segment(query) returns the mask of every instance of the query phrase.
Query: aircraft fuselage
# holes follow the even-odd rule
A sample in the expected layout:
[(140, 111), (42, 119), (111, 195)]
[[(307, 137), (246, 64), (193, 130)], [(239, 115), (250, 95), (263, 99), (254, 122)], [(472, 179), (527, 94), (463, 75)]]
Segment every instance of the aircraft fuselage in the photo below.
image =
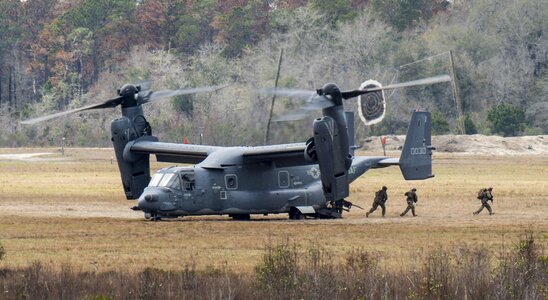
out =
[(171, 167), (159, 170), (153, 177), (149, 185), (140, 197), (138, 207), (147, 214), (157, 214), (165, 217), (172, 216), (203, 215), (234, 215), (288, 213), (292, 207), (312, 207), (316, 210), (327, 205), (322, 188), (319, 169), (318, 165), (299, 166), (278, 168), (272, 163), (258, 163), (247, 167), (235, 166), (220, 168), (206, 168), (199, 165), (188, 167)]

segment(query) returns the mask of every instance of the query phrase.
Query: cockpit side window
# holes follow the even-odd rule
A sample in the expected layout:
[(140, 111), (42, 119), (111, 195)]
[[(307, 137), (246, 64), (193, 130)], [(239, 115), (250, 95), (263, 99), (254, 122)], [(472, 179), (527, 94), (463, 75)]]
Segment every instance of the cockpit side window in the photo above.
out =
[(194, 191), (195, 187), (195, 177), (193, 173), (182, 173), (181, 176), (182, 182), (182, 186), (183, 190), (188, 191)]

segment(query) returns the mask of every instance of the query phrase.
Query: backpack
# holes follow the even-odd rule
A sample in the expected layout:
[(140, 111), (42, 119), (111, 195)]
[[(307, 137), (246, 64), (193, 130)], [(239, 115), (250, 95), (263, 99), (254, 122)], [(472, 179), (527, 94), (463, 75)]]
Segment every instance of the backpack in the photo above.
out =
[(481, 199), (479, 200), (483, 199), (484, 194), (486, 190), (487, 189), (483, 188), (479, 190), (477, 195), (477, 199)]

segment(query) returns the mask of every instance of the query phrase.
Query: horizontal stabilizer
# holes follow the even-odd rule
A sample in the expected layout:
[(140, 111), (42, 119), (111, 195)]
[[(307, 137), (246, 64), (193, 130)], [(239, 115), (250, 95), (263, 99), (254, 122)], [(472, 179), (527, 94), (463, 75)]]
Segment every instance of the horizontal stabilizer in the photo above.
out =
[(382, 159), (382, 160), (377, 163), (382, 166), (386, 166), (399, 165), (399, 158), (385, 158), (387, 159)]

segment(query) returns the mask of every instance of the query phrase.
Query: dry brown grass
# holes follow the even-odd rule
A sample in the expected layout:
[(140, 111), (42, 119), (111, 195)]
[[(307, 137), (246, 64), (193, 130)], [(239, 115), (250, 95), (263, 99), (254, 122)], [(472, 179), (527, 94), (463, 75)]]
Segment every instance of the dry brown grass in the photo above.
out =
[[(318, 245), (335, 254), (343, 254), (357, 248), (373, 251), (391, 265), (405, 264), (421, 249), (483, 244), (497, 253), (503, 242), (510, 243), (526, 230), (531, 230), (540, 245), (548, 245), (548, 156), (475, 156), (436, 154), (434, 170), (436, 177), (432, 180), (409, 182), (404, 181), (398, 169), (393, 167), (368, 172), (352, 185), (352, 195), (349, 200), (365, 208), (370, 206), (374, 191), (383, 185), (389, 186), (388, 215), (383, 219), (377, 211), (369, 218), (365, 218), (365, 212), (355, 209), (340, 220), (318, 220), (288, 221), (286, 215), (259, 217), (250, 222), (235, 222), (226, 217), (191, 217), (154, 223), (144, 221), (141, 214), (128, 209), (136, 203), (124, 199), (116, 164), (111, 149), (67, 149), (64, 158), (54, 149), (1, 149), (0, 153), (53, 152), (44, 159), (31, 161), (0, 161), (3, 176), (0, 180), (0, 211), (4, 212), (0, 224), (0, 242), (5, 246), (6, 256), (2, 264), (9, 267), (27, 266), (36, 261), (50, 262), (54, 265), (68, 263), (92, 271), (121, 270), (141, 270), (146, 267), (177, 270), (192, 262), (200, 270), (212, 266), (219, 268), (227, 266), (234, 271), (250, 272), (260, 259), (267, 244), (287, 240), (302, 246)], [(471, 214), (481, 204), (475, 198), (476, 191), (483, 186), (494, 186), (494, 216)], [(419, 196), (418, 217), (399, 218), (398, 214), (406, 208), (403, 193), (412, 187), (417, 187)]]

